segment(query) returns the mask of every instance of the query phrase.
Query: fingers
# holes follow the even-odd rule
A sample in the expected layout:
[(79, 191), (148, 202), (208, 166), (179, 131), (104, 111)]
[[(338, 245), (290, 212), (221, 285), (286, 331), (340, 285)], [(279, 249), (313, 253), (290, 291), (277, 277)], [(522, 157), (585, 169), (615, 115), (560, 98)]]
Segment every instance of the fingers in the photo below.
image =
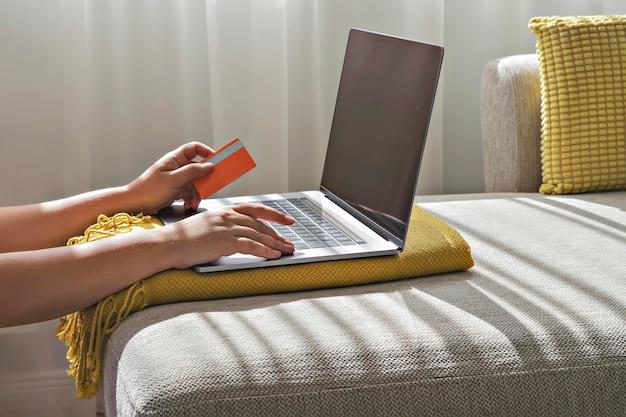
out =
[[(284, 213), (280, 212), (262, 204), (249, 203), (233, 206), (233, 210), (237, 212), (256, 219), (260, 219), (283, 225), (292, 225), (296, 220)], [(268, 229), (273, 230), (269, 226)]]
[(246, 203), (225, 208), (226, 212), (230, 212), (234, 214), (225, 216), (236, 225), (231, 229), (234, 235), (237, 239), (237, 252), (247, 254), (269, 258), (276, 258), (286, 254), (293, 254), (294, 250), (294, 244), (280, 235), (272, 228), (266, 224), (261, 220), (287, 225), (293, 224), (295, 220), (289, 216), (261, 204)]
[(190, 209), (197, 209), (201, 200), (201, 198), (191, 181), (209, 174), (214, 169), (214, 165), (210, 163), (203, 163), (193, 162), (196, 158), (203, 160), (215, 152), (212, 149), (205, 145), (198, 142), (191, 142), (182, 146), (175, 151), (178, 168), (168, 172), (174, 186), (175, 187), (183, 187), (181, 193), (185, 208)]
[(175, 151), (177, 155), (181, 155), (185, 160), (184, 164), (187, 164), (195, 159), (199, 157), (200, 160), (203, 160), (207, 158), (215, 152), (213, 149), (202, 143), (193, 141), (185, 144), (181, 146)]
[(184, 208), (187, 209), (197, 210), (201, 202), (201, 198), (198, 192), (192, 183), (190, 182), (185, 185), (184, 190), (180, 198), (184, 204)]
[(273, 229), (262, 222), (257, 220), (255, 224), (250, 228), (254, 236), (246, 236), (249, 238), (264, 244), (271, 243), (278, 241), (282, 243), (286, 243), (292, 246), (294, 244), (279, 234)]
[[(293, 224), (295, 220), (291, 217), (261, 204), (242, 204), (231, 207), (236, 212), (243, 215), (242, 222), (247, 227), (242, 236), (249, 241), (249, 250), (243, 249), (243, 253), (251, 254), (268, 258), (274, 258), (278, 257), (282, 254), (293, 254), (294, 250), (294, 244), (277, 233), (274, 229), (260, 221), (260, 219), (280, 224), (288, 225)], [(270, 248), (270, 252), (266, 251)]]
[[(261, 204), (253, 204), (247, 203), (214, 210), (210, 210), (183, 220), (171, 227), (179, 230), (182, 241), (193, 244), (180, 254), (181, 264), (188, 266), (198, 263), (209, 262), (223, 256), (231, 255), (235, 253), (247, 254), (272, 259), (285, 255), (293, 254), (295, 249), (293, 243), (281, 236), (271, 227), (265, 221), (285, 225), (292, 225), (295, 221), (292, 217)], [(200, 199), (190, 191), (180, 197), (185, 198), (185, 207), (197, 209)], [(198, 247), (197, 242), (203, 243)]]
[(211, 163), (189, 163), (173, 171), (171, 171), (171, 175), (176, 177), (181, 181), (179, 182), (185, 183), (194, 179), (204, 176), (208, 174), (214, 169), (214, 165)]
[(199, 163), (215, 152), (210, 147), (198, 142), (190, 142), (174, 150), (167, 154), (157, 162), (158, 166), (158, 170), (167, 173), (177, 182), (183, 183), (207, 174), (211, 171), (211, 164)]
[[(247, 214), (239, 211), (239, 209), (244, 209), (241, 211), (246, 211), (246, 208), (241, 206), (258, 206), (253, 204), (247, 204), (229, 207), (236, 213), (232, 220), (238, 225), (234, 229), (238, 230), (238, 236), (261, 243), (276, 249), (282, 250), (284, 243), (293, 246), (293, 243), (289, 241), (279, 234), (271, 227), (264, 223), (258, 213)], [(259, 211), (264, 212), (268, 209), (273, 212), (273, 216), (265, 214), (265, 218), (270, 217), (276, 217), (276, 223), (287, 224), (294, 223), (292, 218), (265, 206), (260, 205)], [(257, 210), (257, 207), (251, 207), (252, 210)], [(277, 246), (275, 242), (281, 243)]]
[(280, 236), (262, 233), (254, 229), (249, 229), (253, 236), (239, 237), (238, 240), (238, 253), (249, 254), (265, 258), (272, 259), (277, 258), (283, 255), (292, 255), (295, 249), (293, 244)]

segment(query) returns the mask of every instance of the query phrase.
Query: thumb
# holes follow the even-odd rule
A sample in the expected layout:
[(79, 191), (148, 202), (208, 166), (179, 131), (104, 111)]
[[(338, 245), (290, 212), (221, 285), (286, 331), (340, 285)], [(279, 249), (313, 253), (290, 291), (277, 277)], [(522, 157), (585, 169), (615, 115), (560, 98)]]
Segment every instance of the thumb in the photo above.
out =
[(171, 173), (177, 180), (176, 182), (183, 184), (188, 182), (194, 179), (202, 177), (209, 174), (214, 168), (214, 164), (209, 162), (210, 163), (191, 163), (183, 166), (177, 169)]

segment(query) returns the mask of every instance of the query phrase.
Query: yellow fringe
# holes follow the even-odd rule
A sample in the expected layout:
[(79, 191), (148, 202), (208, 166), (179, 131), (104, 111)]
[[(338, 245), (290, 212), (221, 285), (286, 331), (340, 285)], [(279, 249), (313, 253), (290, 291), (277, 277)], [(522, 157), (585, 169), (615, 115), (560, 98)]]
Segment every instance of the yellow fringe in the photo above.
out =
[(99, 215), (96, 223), (90, 226), (85, 230), (84, 235), (70, 238), (67, 243), (67, 246), (93, 241), (112, 236), (117, 234), (129, 232), (131, 231), (133, 225), (141, 225), (151, 220), (151, 216), (145, 216), (140, 212), (136, 217), (126, 213), (119, 213), (110, 218), (103, 214)]
[[(111, 334), (130, 313), (147, 307), (143, 284), (143, 281), (139, 281), (126, 290), (126, 294), (120, 305), (117, 305), (115, 296), (111, 295), (88, 309), (61, 317), (56, 336), (68, 346), (67, 358), (70, 364), (68, 374), (76, 380), (77, 395), (79, 399), (92, 397), (97, 393), (98, 385), (98, 379), (101, 374), (101, 349), (105, 337)], [(87, 228), (83, 236), (72, 237), (68, 240), (67, 245), (74, 245), (93, 241), (112, 236), (117, 234), (130, 232), (134, 226), (140, 226), (149, 222), (151, 217), (140, 214), (133, 216), (126, 213), (119, 213), (110, 218), (105, 215), (99, 215), (97, 223)], [(88, 323), (92, 323), (90, 328), (86, 328)]]

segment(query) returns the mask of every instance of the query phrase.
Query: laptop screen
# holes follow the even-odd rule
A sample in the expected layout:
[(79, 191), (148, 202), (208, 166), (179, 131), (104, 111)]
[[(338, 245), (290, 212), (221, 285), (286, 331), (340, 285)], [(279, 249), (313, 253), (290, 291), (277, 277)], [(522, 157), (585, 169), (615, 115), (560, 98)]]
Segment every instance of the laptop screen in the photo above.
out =
[(340, 81), (321, 184), (322, 189), (331, 193), (374, 221), (382, 228), (404, 241), (410, 217), (415, 190), (443, 55), (443, 47), (354, 29), (350, 33)]

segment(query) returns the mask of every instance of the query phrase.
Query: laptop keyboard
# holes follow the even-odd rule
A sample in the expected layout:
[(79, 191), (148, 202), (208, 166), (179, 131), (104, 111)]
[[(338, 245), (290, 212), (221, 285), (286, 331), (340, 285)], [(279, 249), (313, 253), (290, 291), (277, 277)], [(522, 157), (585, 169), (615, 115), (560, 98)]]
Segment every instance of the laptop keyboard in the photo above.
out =
[(293, 225), (287, 226), (268, 223), (275, 231), (287, 239), (293, 242), (296, 250), (315, 248), (346, 246), (357, 244), (354, 240), (316, 210), (306, 203), (303, 198), (291, 198), (267, 201), (261, 201), (260, 203), (268, 206), (292, 216), (296, 221)]

